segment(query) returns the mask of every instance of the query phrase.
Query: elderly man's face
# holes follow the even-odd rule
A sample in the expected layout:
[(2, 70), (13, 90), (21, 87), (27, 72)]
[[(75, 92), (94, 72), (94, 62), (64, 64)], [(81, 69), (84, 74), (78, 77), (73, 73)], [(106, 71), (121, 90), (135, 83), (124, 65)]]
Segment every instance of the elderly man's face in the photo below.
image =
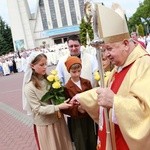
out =
[(103, 45), (104, 50), (105, 48), (105, 52), (104, 52), (106, 57), (110, 60), (112, 64), (118, 66), (122, 66), (125, 62), (127, 58), (128, 54), (126, 50), (126, 45), (122, 42), (118, 42), (114, 43), (111, 43)]

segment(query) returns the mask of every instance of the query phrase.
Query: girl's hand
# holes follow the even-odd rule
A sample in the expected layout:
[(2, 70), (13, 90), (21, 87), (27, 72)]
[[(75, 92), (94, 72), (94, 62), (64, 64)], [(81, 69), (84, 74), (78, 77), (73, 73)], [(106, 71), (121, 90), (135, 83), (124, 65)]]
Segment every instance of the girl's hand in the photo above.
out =
[(70, 99), (67, 100), (63, 102), (65, 103), (62, 103), (58, 105), (57, 105), (60, 110), (63, 109), (67, 109), (73, 106), (72, 104), (68, 103), (70, 100)]

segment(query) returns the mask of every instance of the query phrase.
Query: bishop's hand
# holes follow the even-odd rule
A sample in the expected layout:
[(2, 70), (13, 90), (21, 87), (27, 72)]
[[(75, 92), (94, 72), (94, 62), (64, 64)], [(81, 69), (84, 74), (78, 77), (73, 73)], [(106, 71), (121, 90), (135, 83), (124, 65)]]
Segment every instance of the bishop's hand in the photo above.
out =
[(115, 95), (111, 89), (107, 88), (98, 88), (96, 92), (97, 92), (98, 96), (97, 95), (98, 100), (98, 104), (101, 106), (108, 108), (112, 108), (113, 106), (114, 99), (114, 95)]

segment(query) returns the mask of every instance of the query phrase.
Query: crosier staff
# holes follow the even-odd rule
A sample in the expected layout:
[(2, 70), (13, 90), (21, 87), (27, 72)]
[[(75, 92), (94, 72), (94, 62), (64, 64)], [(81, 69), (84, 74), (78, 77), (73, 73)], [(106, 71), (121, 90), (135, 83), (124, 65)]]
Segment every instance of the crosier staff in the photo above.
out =
[[(99, 37), (98, 32), (98, 25), (97, 16), (98, 18), (97, 13), (97, 4), (90, 4), (94, 6), (92, 7), (93, 21), (93, 26), (94, 38), (92, 42), (91, 43), (92, 46), (96, 48), (96, 50), (98, 62), (99, 71), (101, 79), (100, 81), (101, 85), (101, 87), (105, 87), (104, 78), (104, 71), (102, 63), (102, 51), (101, 44), (102, 44), (105, 42)], [(106, 124), (106, 150), (112, 150), (112, 146), (110, 130), (110, 125), (109, 121), (108, 112), (106, 108), (104, 108), (105, 126)], [(103, 128), (103, 124), (99, 121), (99, 130), (102, 130)], [(100, 113), (99, 115), (99, 119), (100, 119)]]

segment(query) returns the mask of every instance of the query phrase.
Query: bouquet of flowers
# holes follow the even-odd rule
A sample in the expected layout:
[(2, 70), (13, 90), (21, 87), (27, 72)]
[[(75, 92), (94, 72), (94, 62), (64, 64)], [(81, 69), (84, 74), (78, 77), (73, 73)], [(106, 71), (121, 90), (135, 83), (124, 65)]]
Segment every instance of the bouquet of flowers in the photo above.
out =
[(49, 89), (47, 93), (41, 98), (41, 101), (46, 102), (50, 101), (51, 99), (51, 102), (55, 105), (57, 105), (64, 102), (65, 101), (65, 97), (64, 88), (61, 83), (58, 77), (57, 72), (56, 70), (52, 70), (50, 74), (47, 78), (47, 79), (49, 82)]

